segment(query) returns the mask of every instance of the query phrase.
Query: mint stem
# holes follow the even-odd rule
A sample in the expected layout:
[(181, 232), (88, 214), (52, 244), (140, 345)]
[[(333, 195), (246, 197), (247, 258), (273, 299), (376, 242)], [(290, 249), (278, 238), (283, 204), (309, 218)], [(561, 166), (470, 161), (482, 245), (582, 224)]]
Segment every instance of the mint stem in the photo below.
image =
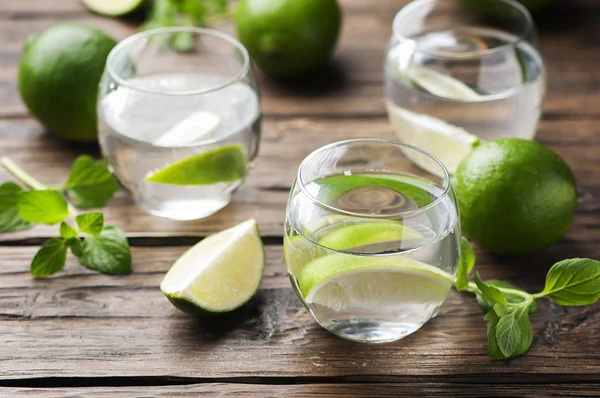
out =
[[(11, 160), (7, 157), (0, 157), (0, 165), (1, 165), (16, 178), (29, 187), (34, 190), (45, 190), (50, 188), (38, 181), (33, 177), (27, 173), (21, 168)], [(78, 212), (71, 204), (67, 202), (68, 206), (68, 212), (71, 217), (77, 216)]]
[[(494, 287), (504, 293), (516, 295), (523, 297), (524, 301), (528, 305), (532, 303), (534, 299), (543, 296), (533, 295), (523, 291), (514, 289), (498, 287)], [(476, 284), (470, 281), (466, 290), (472, 293), (478, 292), (480, 291)]]

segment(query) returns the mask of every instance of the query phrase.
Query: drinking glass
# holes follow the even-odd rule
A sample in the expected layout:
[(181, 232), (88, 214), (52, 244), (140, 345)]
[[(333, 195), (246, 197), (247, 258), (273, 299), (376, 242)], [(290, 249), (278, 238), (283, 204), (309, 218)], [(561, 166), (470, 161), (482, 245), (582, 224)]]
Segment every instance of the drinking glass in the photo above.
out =
[[(456, 202), (451, 186), (448, 172), (440, 161), (421, 149), (397, 142), (373, 139), (359, 139), (339, 142), (322, 147), (308, 156), (301, 164), (287, 204), (284, 243), (284, 255), (291, 283), (300, 300), (318, 323), (334, 334), (353, 341), (376, 343), (398, 340), (416, 331), (436, 313), (446, 298), (455, 278), (460, 254), (460, 226)], [(413, 159), (428, 163), (430, 168), (438, 167), (435, 174), (417, 166)]]
[(513, 0), (415, 0), (399, 11), (393, 22), (393, 30), (385, 59), (385, 92), (388, 115), (399, 141), (423, 148), (442, 160), (452, 173), (477, 139), (488, 140), (503, 137), (533, 139), (540, 116), (545, 89), (545, 69), (537, 45), (537, 34), (530, 14), (523, 5)]
[(247, 51), (236, 39), (214, 30), (188, 27), (177, 27), (151, 30), (134, 35), (119, 43), (110, 53), (100, 85), (98, 108), (100, 146), (116, 176), (145, 211), (155, 215), (178, 220), (198, 219), (214, 213), (228, 204), (232, 195), (243, 182), (256, 157), (259, 145), (261, 112), (259, 92), (253, 76)]

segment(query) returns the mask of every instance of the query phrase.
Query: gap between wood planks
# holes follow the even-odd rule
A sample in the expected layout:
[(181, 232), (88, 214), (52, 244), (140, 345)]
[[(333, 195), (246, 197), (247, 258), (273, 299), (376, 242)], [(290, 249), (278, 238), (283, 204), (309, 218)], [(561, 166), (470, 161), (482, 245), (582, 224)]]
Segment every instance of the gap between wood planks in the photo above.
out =
[(267, 385), (327, 384), (328, 383), (367, 383), (371, 384), (390, 383), (423, 383), (466, 384), (475, 386), (485, 384), (501, 384), (506, 383), (544, 386), (550, 382), (553, 384), (572, 383), (596, 385), (600, 380), (600, 375), (586, 374), (567, 374), (559, 375), (533, 374), (521, 375), (508, 373), (446, 375), (426, 376), (360, 375), (330, 376), (262, 376), (240, 377), (186, 377), (164, 376), (118, 376), (96, 377), (51, 377), (8, 379), (0, 379), (0, 387), (35, 388), (88, 387), (165, 386), (216, 383)]

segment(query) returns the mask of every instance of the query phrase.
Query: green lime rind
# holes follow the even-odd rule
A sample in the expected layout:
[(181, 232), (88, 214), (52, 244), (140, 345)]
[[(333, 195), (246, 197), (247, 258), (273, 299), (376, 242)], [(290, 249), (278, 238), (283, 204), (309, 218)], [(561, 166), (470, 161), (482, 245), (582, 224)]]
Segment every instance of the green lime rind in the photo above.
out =
[(331, 232), (319, 240), (319, 244), (325, 247), (337, 250), (344, 250), (367, 245), (386, 242), (416, 241), (424, 238), (420, 233), (409, 227), (404, 226), (401, 222), (388, 220), (385, 222), (370, 222), (351, 225), (339, 228)]
[(161, 184), (184, 186), (210, 185), (222, 182), (233, 182), (244, 178), (247, 170), (246, 166), (247, 158), (241, 144), (233, 144), (196, 154), (182, 160), (176, 162), (164, 168), (159, 170), (145, 178), (144, 181)]
[(284, 239), (284, 258), (288, 271), (293, 275), (297, 275), (304, 266), (314, 260), (327, 254), (327, 251), (323, 248), (308, 240), (301, 236), (297, 235), (298, 236), (286, 237)]
[(432, 203), (434, 200), (431, 194), (426, 190), (413, 184), (417, 181), (421, 184), (432, 184), (428, 181), (414, 176), (373, 176), (361, 174), (359, 175), (338, 175), (325, 177), (315, 181), (318, 185), (327, 187), (327, 189), (321, 189), (317, 195), (319, 201), (327, 203), (339, 197), (350, 190), (366, 186), (380, 187), (389, 188), (399, 192), (413, 200), (419, 207), (424, 207)]
[(162, 292), (173, 306), (182, 311), (195, 317), (206, 317), (217, 316), (229, 313), (238, 309), (244, 305), (253, 298), (256, 292), (245, 301), (241, 301), (239, 304), (232, 308), (215, 310), (201, 305), (201, 304), (185, 297), (178, 297)]
[(98, 14), (111, 17), (121, 17), (136, 12), (144, 7), (148, 1), (144, 0), (121, 0), (117, 2), (113, 0), (105, 1), (107, 0), (81, 0), (88, 9)]
[(433, 278), (443, 284), (451, 285), (455, 280), (452, 276), (439, 269), (420, 262), (402, 257), (394, 256), (383, 256), (379, 257), (367, 256), (355, 256), (339, 253), (318, 258), (303, 267), (298, 278), (300, 289), (303, 297), (307, 297), (311, 290), (336, 277), (357, 272), (366, 271), (390, 272), (399, 271), (411, 271), (417, 273), (427, 274), (428, 277)]

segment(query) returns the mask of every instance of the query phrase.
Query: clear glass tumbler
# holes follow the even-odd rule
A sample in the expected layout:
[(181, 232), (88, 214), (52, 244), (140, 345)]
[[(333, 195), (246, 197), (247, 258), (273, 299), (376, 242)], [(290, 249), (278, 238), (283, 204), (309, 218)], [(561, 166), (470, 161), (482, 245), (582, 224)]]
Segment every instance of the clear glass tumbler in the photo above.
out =
[[(350, 340), (371, 343), (387, 342), (400, 339), (416, 331), (436, 313), (448, 295), (455, 277), (460, 253), (460, 226), (456, 203), (447, 170), (440, 161), (420, 149), (397, 142), (372, 139), (363, 139), (339, 142), (320, 148), (308, 156), (301, 164), (288, 201), (285, 224), (284, 251), (287, 268), (293, 287), (302, 303), (321, 326), (335, 334)], [(418, 159), (436, 166), (436, 173), (431, 173), (417, 166), (413, 159)]]
[[(98, 106), (100, 146), (116, 176), (145, 211), (155, 215), (178, 220), (198, 219), (214, 213), (228, 204), (234, 191), (242, 184), (257, 154), (260, 136), (260, 98), (246, 49), (234, 38), (213, 30), (186, 27), (151, 30), (131, 36), (118, 44), (109, 55), (100, 87)], [(186, 51), (180, 51), (184, 43)]]
[(403, 142), (423, 148), (442, 160), (451, 173), (468, 152), (472, 143), (479, 139), (487, 140), (503, 137), (533, 139), (540, 116), (545, 89), (545, 69), (537, 45), (537, 35), (531, 16), (524, 6), (513, 0), (415, 0), (398, 12), (393, 23), (393, 34), (390, 40), (385, 61), (385, 92), (388, 114), (398, 139)]

